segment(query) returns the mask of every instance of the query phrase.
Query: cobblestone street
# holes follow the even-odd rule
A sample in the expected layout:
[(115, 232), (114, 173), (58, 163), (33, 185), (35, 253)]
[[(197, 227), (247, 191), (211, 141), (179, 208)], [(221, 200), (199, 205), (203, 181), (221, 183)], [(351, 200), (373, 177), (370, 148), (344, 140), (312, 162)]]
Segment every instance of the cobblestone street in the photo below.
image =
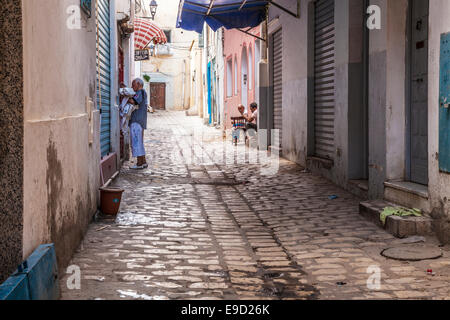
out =
[[(357, 211), (360, 200), (321, 177), (308, 173), (294, 163), (281, 159), (276, 175), (261, 174), (273, 165), (273, 159), (265, 164), (241, 163), (247, 149), (243, 144), (233, 147), (229, 136), (224, 143), (221, 130), (203, 126), (199, 117), (187, 117), (181, 112), (159, 112), (149, 116), (149, 129), (145, 138), (149, 168), (143, 171), (129, 171), (130, 163), (125, 163), (119, 177), (113, 184), (125, 188), (120, 213), (116, 222), (100, 221), (91, 224), (83, 243), (70, 264), (80, 266), (82, 278), (80, 290), (69, 290), (66, 284), (69, 274), (61, 279), (62, 299), (75, 299), (329, 299), (448, 299), (450, 288), (450, 256), (448, 247), (443, 247), (444, 255), (441, 259), (418, 262), (404, 262), (386, 259), (379, 254), (382, 250), (400, 241), (360, 216)], [(367, 285), (370, 266), (378, 266), (381, 271), (381, 290), (370, 290)], [(433, 269), (435, 276), (427, 275), (427, 269)], [(438, 244), (431, 237), (427, 243)], [(330, 195), (337, 195), (338, 199), (330, 200)]]

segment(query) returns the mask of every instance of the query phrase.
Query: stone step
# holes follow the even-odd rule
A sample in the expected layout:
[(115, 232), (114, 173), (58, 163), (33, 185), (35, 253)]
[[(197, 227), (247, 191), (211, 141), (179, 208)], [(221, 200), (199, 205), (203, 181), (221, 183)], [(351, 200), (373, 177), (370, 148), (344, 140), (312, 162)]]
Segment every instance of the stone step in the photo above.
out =
[(367, 200), (369, 199), (368, 192), (368, 180), (349, 180), (347, 186), (347, 190), (358, 197), (363, 200)]
[(399, 207), (399, 205), (382, 200), (373, 200), (369, 201), (364, 201), (360, 203), (359, 210), (360, 214), (364, 217), (398, 238), (403, 238), (417, 235), (422, 236), (433, 234), (432, 225), (432, 219), (425, 215), (422, 217), (407, 217), (391, 216), (387, 218), (385, 226), (381, 223), (380, 216), (385, 207)]
[(385, 186), (384, 199), (388, 201), (396, 203), (405, 207), (417, 208), (421, 210), (426, 213), (430, 213), (430, 205), (428, 191), (428, 187), (414, 183), (405, 181), (392, 181), (388, 182), (385, 182)]

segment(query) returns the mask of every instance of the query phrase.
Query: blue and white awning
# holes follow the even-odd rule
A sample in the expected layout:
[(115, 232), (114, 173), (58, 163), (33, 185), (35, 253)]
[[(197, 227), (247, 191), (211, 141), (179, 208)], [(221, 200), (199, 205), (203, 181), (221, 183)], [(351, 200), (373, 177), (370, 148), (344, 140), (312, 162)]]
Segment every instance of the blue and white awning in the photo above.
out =
[(205, 22), (215, 31), (221, 27), (228, 29), (241, 28), (249, 28), (256, 27), (262, 23), (266, 18), (266, 11), (267, 5), (272, 1), (252, 0), (181, 0), (180, 3), (176, 27), (187, 30), (194, 31), (201, 33)]

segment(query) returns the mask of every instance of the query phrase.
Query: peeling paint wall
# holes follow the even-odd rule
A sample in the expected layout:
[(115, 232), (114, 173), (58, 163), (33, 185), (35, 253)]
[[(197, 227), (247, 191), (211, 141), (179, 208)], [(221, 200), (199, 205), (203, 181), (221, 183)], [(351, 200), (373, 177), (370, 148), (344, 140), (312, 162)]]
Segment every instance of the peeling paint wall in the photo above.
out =
[(369, 3), (381, 7), (381, 30), (370, 30), (369, 59), (370, 63), (369, 70), (369, 198), (384, 198), (384, 181), (389, 180), (400, 180), (404, 178), (405, 172), (405, 153), (406, 143), (405, 138), (406, 110), (405, 89), (406, 71), (406, 45), (408, 0), (393, 1), (383, 0), (373, 0)]
[(192, 50), (190, 54), (190, 77), (189, 81), (190, 89), (189, 95), (190, 101), (190, 108), (188, 112), (189, 115), (203, 117), (203, 97), (202, 74), (203, 50), (202, 46), (200, 48), (198, 43), (194, 45)]
[(0, 113), (0, 240), (0, 284), (16, 269), (22, 260), (23, 208), (23, 93), (22, 32), (21, 23), (22, 19), (21, 0), (0, 0)]
[[(282, 150), (283, 156), (304, 166), (308, 166), (312, 171), (320, 174), (341, 186), (346, 187), (350, 179), (361, 179), (364, 171), (361, 154), (364, 144), (361, 124), (363, 116), (361, 112), (363, 105), (362, 87), (363, 17), (363, 0), (340, 0), (335, 2), (335, 94), (334, 149), (332, 165), (325, 164), (321, 161), (310, 157), (315, 155), (314, 142), (314, 1), (301, 1), (300, 18), (298, 19), (272, 6), (269, 12), (269, 35), (281, 29), (283, 36), (283, 94), (282, 98), (283, 118), (283, 133)], [(280, 1), (281, 5), (293, 12), (297, 10), (295, 1)]]
[(82, 28), (73, 30), (67, 28), (67, 8), (71, 5), (79, 5), (79, 0), (58, 0), (32, 1), (24, 0), (23, 4), (24, 34), (24, 97), (25, 101), (24, 174), (23, 257), (27, 257), (41, 244), (51, 242), (55, 243), (59, 267), (65, 266), (78, 246), (91, 219), (96, 212), (99, 181), (100, 148), (99, 143), (99, 126), (100, 116), (97, 110), (93, 115), (94, 127), (94, 144), (89, 143), (89, 121), (85, 102), (87, 96), (95, 101), (96, 57), (96, 31), (94, 18), (87, 19), (83, 15)]
[[(282, 55), (283, 63), (282, 69), (283, 77), (283, 94), (282, 98), (283, 118), (282, 122), (283, 130), (282, 138), (283, 152), (283, 156), (306, 167), (307, 149), (308, 125), (308, 34), (308, 11), (309, 1), (301, 1), (301, 16), (299, 20), (271, 5), (269, 12), (269, 34), (275, 32), (278, 28), (282, 27), (283, 45), (283, 51)], [(284, 0), (278, 3), (295, 13), (297, 8), (296, 1)]]

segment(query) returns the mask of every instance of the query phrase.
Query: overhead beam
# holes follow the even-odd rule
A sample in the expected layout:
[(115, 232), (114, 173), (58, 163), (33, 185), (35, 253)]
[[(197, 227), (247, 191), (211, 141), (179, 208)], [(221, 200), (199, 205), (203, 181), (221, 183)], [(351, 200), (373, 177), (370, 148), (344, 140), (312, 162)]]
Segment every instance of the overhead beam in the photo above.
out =
[(208, 16), (209, 16), (215, 1), (216, 0), (211, 0), (210, 3), (208, 10), (206, 14)]
[(239, 31), (246, 34), (258, 39), (264, 41), (266, 41), (266, 39), (262, 38), (251, 33), (245, 30), (240, 29), (236, 29)]
[(243, 7), (247, 2), (247, 0), (244, 0), (239, 8), (239, 10), (240, 12)]
[(272, 0), (268, 0), (268, 2), (272, 5), (285, 12), (296, 18), (300, 18), (300, 1), (302, 0), (297, 0), (297, 12), (295, 13), (284, 7), (279, 4), (278, 4)]

